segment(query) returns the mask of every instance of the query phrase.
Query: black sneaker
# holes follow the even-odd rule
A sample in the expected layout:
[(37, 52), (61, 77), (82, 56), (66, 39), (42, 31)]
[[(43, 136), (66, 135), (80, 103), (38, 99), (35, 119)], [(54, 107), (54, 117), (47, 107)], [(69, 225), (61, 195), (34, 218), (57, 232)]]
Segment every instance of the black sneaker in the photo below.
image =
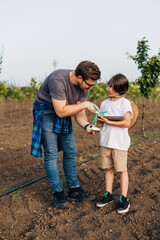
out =
[(60, 192), (55, 192), (54, 195), (54, 204), (56, 208), (64, 208), (68, 207), (68, 204), (66, 200), (64, 195), (64, 191), (63, 190)]
[(117, 211), (118, 213), (122, 214), (123, 213), (127, 213), (129, 211), (130, 205), (129, 200), (126, 198), (128, 197), (120, 196), (119, 201), (119, 207)]
[(88, 201), (93, 200), (95, 199), (95, 195), (90, 195), (90, 194), (85, 192), (81, 187), (76, 187), (74, 188), (69, 188), (68, 197), (67, 199), (70, 201), (76, 201), (80, 202), (84, 200), (84, 201)]
[(113, 202), (113, 194), (109, 193), (111, 192), (106, 191), (105, 196), (98, 202), (96, 206), (99, 207), (103, 207), (109, 203)]

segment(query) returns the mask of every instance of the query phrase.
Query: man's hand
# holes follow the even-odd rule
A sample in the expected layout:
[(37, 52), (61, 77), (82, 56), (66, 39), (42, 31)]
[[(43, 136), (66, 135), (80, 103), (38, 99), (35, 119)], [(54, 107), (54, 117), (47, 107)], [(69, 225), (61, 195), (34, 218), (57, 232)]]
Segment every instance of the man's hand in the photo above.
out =
[(83, 102), (85, 103), (85, 107), (92, 113), (95, 113), (96, 111), (94, 107), (95, 106), (99, 112), (100, 110), (98, 107), (98, 106), (91, 102), (87, 101)]
[(98, 132), (100, 132), (100, 130), (98, 131), (99, 130), (94, 130), (90, 127), (94, 125), (89, 124), (91, 125), (87, 126), (86, 131), (90, 134), (94, 135)]
[(86, 131), (90, 134), (95, 135), (96, 133), (96, 131), (91, 130), (90, 127), (92, 125), (89, 125), (86, 129)]

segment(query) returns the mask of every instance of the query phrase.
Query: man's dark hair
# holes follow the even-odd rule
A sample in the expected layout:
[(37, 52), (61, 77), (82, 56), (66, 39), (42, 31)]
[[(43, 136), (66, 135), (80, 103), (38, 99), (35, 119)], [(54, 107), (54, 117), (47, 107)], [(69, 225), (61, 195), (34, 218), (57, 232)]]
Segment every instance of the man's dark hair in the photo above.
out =
[(115, 91), (121, 95), (125, 94), (128, 90), (129, 86), (129, 82), (128, 79), (122, 74), (121, 73), (114, 75), (108, 82), (108, 86), (110, 83), (113, 87), (114, 91)]
[(90, 78), (95, 81), (99, 79), (100, 79), (101, 73), (97, 65), (92, 62), (88, 61), (82, 61), (82, 63), (81, 61), (77, 67), (76, 66), (75, 73), (76, 77), (78, 77), (79, 75), (84, 79), (82, 80), (86, 80)]

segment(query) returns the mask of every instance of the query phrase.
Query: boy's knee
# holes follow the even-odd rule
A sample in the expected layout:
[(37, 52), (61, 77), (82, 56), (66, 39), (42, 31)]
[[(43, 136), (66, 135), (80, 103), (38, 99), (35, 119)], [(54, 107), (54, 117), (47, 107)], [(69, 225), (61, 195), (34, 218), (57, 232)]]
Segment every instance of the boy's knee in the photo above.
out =
[(112, 167), (108, 168), (104, 167), (101, 167), (101, 169), (107, 172), (112, 171), (114, 171), (114, 168)]
[(119, 171), (120, 175), (123, 175), (127, 173), (127, 170), (122, 170), (124, 171)]
[(114, 171), (114, 168), (112, 167), (108, 168), (105, 170), (109, 172), (110, 171)]

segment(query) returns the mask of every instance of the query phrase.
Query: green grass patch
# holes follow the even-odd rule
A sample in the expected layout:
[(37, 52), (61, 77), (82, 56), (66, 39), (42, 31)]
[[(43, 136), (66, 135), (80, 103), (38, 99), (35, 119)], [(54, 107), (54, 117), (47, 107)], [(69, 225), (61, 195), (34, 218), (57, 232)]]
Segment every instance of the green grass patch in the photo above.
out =
[(14, 186), (12, 186), (0, 185), (0, 195), (6, 193), (4, 192), (10, 191), (16, 187)]
[(160, 138), (160, 132), (152, 132), (148, 134), (144, 137), (147, 139), (155, 140), (156, 139)]
[(21, 189), (22, 190), (19, 190), (16, 194), (12, 195), (12, 201), (17, 201), (18, 200), (21, 193), (25, 191)]
[(0, 190), (2, 189), (5, 190), (3, 189), (11, 190), (16, 186), (12, 186), (0, 185)]
[(145, 137), (139, 136), (138, 136), (131, 138), (131, 146), (138, 143), (139, 142), (146, 140), (154, 140), (160, 138), (160, 132), (151, 132), (147, 134), (146, 135)]
[(92, 160), (98, 160), (100, 156), (100, 154), (93, 156), (88, 156), (87, 159), (85, 159), (79, 158), (80, 161), (77, 162), (77, 165), (81, 165), (82, 164)]

